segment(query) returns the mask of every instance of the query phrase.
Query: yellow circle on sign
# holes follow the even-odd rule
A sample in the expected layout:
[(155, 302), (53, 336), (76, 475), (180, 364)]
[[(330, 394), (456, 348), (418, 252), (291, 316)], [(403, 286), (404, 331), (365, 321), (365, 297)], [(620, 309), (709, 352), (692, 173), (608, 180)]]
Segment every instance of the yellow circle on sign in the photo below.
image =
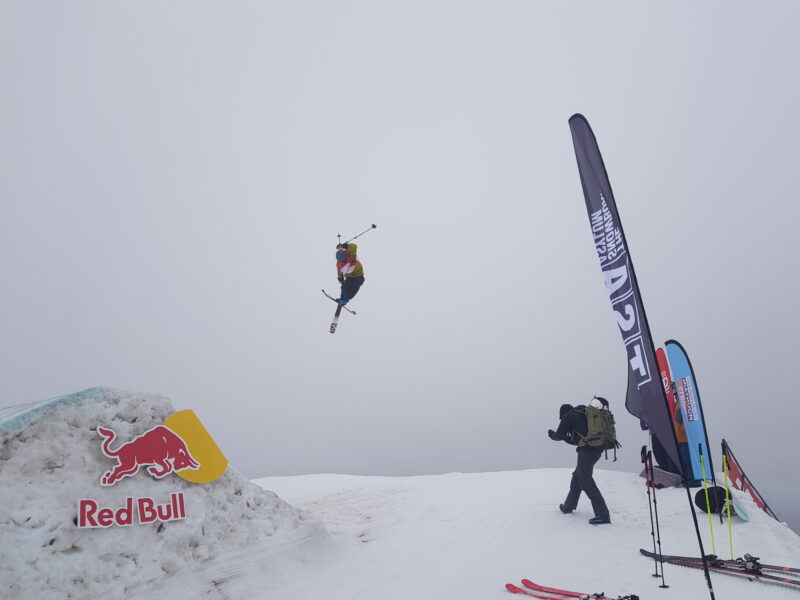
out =
[(194, 483), (208, 483), (218, 478), (226, 470), (228, 463), (227, 459), (222, 453), (199, 419), (192, 410), (183, 410), (173, 414), (165, 421), (164, 425), (177, 434), (184, 440), (192, 456), (201, 466), (197, 469), (186, 469), (176, 472), (179, 477)]

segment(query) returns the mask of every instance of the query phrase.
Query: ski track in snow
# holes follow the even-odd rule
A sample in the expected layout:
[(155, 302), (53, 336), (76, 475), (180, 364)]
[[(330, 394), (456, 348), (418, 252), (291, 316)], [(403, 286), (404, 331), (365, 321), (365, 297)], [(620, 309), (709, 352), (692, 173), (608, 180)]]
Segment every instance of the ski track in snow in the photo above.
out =
[[(293, 572), (293, 578), (267, 590), (253, 591), (253, 598), (278, 600), (316, 597), (324, 589), (323, 598), (334, 600), (364, 600), (513, 598), (503, 585), (526, 577), (541, 584), (584, 592), (604, 592), (609, 595), (636, 593), (643, 598), (708, 598), (703, 571), (666, 565), (665, 579), (669, 589), (659, 589), (661, 579), (653, 577), (653, 561), (639, 555), (638, 548), (653, 549), (645, 483), (637, 475), (599, 470), (595, 475), (612, 511), (612, 525), (595, 527), (587, 523), (592, 514), (587, 498), (583, 497), (575, 514), (562, 515), (557, 508), (568, 488), (570, 469), (547, 469), (533, 471), (463, 474), (396, 478), (323, 475), (266, 478), (253, 481), (325, 522), (334, 540), (334, 549), (308, 568)], [(800, 539), (788, 527), (765, 516), (745, 495), (739, 496), (755, 524), (732, 522), (735, 555), (751, 552), (777, 564), (800, 564)], [(684, 488), (656, 490), (663, 552), (667, 553), (700, 555)], [(797, 598), (796, 589), (711, 573), (717, 598), (756, 597), (766, 599)], [(717, 553), (724, 558), (730, 554), (727, 527), (716, 518), (714, 531)], [(698, 517), (707, 554), (712, 552), (707, 517), (703, 512)]]

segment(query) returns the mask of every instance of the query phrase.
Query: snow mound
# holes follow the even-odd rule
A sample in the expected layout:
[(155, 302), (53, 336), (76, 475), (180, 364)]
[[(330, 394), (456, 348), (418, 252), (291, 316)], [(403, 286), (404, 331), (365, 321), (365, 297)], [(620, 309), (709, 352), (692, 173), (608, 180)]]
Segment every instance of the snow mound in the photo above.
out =
[[(328, 535), (320, 521), (282, 501), (275, 493), (257, 487), (229, 468), (219, 479), (204, 485), (192, 484), (172, 474), (158, 481), (143, 471), (113, 487), (101, 487), (100, 476), (113, 465), (102, 453), (97, 425), (113, 428), (120, 440), (130, 440), (162, 422), (175, 411), (170, 401), (162, 397), (102, 388), (96, 388), (50, 401), (0, 409), (0, 599), (127, 598), (150, 594), (157, 589), (160, 597), (224, 597), (225, 582), (267, 572), (280, 556), (294, 561), (324, 550)], [(187, 516), (185, 520), (99, 529), (78, 529), (77, 524), (78, 500), (91, 497), (104, 507), (124, 506), (127, 496), (151, 497), (167, 503), (172, 492), (184, 493)]]

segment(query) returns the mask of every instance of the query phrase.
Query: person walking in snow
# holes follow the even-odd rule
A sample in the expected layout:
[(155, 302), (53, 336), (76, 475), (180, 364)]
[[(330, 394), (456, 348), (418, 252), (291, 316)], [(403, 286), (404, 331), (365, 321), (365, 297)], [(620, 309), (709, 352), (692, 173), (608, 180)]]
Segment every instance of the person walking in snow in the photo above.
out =
[[(588, 521), (593, 525), (606, 524), (610, 523), (610, 515), (603, 497), (593, 478), (593, 468), (602, 455), (604, 449), (587, 445), (579, 445), (580, 441), (588, 435), (588, 424), (586, 416), (586, 407), (582, 405), (574, 407), (569, 404), (564, 404), (559, 408), (560, 422), (557, 430), (548, 429), (548, 434), (551, 439), (557, 441), (564, 441), (569, 444), (577, 446), (577, 463), (576, 468), (572, 475), (569, 492), (565, 501), (558, 506), (562, 513), (567, 514), (572, 512), (576, 509), (581, 492), (585, 492), (591, 502), (595, 516)], [(589, 404), (599, 409), (603, 406), (602, 399), (595, 397)]]
[(350, 242), (337, 245), (336, 259), (337, 261), (337, 277), (341, 287), (340, 296), (337, 300), (340, 304), (345, 305), (356, 295), (364, 281), (363, 267), (357, 256), (357, 244)]

